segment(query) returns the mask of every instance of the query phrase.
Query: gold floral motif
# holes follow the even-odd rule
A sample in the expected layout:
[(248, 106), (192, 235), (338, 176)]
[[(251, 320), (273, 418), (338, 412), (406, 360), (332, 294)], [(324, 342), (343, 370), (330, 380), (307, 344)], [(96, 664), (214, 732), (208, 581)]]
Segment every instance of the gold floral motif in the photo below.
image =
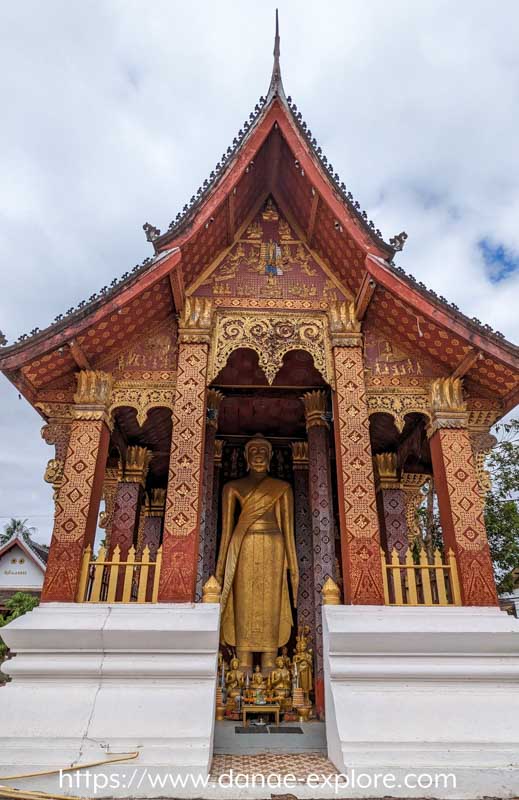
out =
[(374, 457), (376, 468), (376, 472), (378, 488), (383, 489), (396, 488), (398, 483), (397, 474), (397, 457), (396, 453), (388, 452), (377, 454)]
[(293, 469), (308, 469), (309, 454), (308, 453), (308, 443), (303, 441), (291, 442)]
[(313, 391), (305, 393), (302, 397), (305, 409), (306, 428), (308, 430), (313, 427), (321, 427), (330, 428), (325, 418), (326, 404), (326, 393), (323, 391)]
[(358, 346), (360, 343), (360, 336), (361, 324), (356, 318), (354, 301), (349, 301), (343, 302), (331, 301), (328, 313), (331, 337), (333, 346)]
[(437, 378), (431, 382), (431, 402), (432, 418), (427, 435), (432, 436), (435, 431), (441, 428), (464, 428), (467, 424), (467, 406), (463, 398), (461, 378)]
[(381, 394), (369, 393), (368, 400), (369, 415), (376, 413), (386, 413), (393, 416), (397, 429), (402, 433), (405, 423), (405, 415), (412, 413), (421, 413), (430, 419), (430, 409), (429, 396), (422, 394), (413, 394), (387, 393)]
[(140, 426), (144, 425), (148, 414), (151, 409), (157, 407), (164, 407), (173, 410), (175, 391), (175, 384), (171, 382), (149, 384), (144, 381), (128, 381), (124, 382), (116, 382), (112, 393), (109, 411), (111, 418), (116, 408), (125, 406), (133, 408), (137, 411), (137, 421)]
[(211, 298), (203, 297), (187, 297), (185, 303), (182, 313), (179, 320), (179, 334), (180, 340), (186, 343), (209, 343), (209, 338), (212, 324), (213, 310), (212, 302)]
[(77, 390), (74, 396), (74, 401), (77, 405), (86, 406), (105, 406), (108, 404), (112, 387), (112, 377), (110, 373), (100, 371), (88, 370), (82, 370), (77, 373)]
[(234, 350), (241, 348), (251, 348), (259, 355), (259, 364), (271, 384), (282, 365), (284, 355), (293, 350), (304, 350), (312, 356), (316, 368), (329, 384), (333, 385), (333, 373), (325, 315), (310, 315), (282, 312), (258, 313), (224, 312), (217, 312), (210, 359), (209, 381), (214, 380)]
[(126, 451), (126, 457), (123, 463), (121, 459), (119, 470), (119, 479), (120, 481), (141, 483), (144, 486), (149, 466), (152, 456), (152, 452), (143, 447), (135, 446), (129, 446)]

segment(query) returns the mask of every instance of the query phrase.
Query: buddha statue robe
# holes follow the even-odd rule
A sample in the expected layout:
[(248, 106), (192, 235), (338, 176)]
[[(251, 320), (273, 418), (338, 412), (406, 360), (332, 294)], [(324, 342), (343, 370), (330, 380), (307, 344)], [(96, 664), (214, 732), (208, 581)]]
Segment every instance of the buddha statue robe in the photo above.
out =
[[(290, 569), (293, 597), (297, 598), (298, 570), (294, 536), (292, 489), (288, 483), (274, 478), (267, 474), (259, 475), (252, 470), (247, 477), (227, 483), (224, 487), (222, 501), (222, 537), (216, 573), (217, 578), (222, 586), (221, 604), (222, 612), (222, 639), (227, 645), (235, 647), (241, 666), (252, 667), (252, 652), (262, 653), (262, 666), (263, 670), (272, 668), (278, 648), (288, 642), (293, 622), (288, 587), (287, 570)], [(241, 509), (238, 521), (234, 525), (237, 506)]]

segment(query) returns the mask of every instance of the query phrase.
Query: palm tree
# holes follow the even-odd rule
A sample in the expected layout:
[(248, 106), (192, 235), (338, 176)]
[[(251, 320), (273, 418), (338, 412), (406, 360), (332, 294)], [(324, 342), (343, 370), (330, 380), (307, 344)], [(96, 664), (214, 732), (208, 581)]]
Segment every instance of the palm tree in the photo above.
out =
[(30, 539), (32, 534), (35, 533), (35, 528), (27, 525), (28, 519), (23, 520), (12, 518), (4, 527), (4, 533), (0, 534), (0, 546), (4, 544), (12, 538), (16, 534), (20, 535), (23, 539), (28, 540)]

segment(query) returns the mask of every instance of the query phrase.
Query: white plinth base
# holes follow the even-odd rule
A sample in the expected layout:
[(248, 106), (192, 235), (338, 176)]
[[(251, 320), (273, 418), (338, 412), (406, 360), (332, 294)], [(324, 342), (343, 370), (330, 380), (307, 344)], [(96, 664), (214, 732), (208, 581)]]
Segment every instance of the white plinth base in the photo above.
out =
[[(519, 795), (519, 624), (517, 620), (494, 608), (407, 608), (327, 605), (323, 607), (326, 721), (329, 758), (342, 772), (395, 773), (400, 786), (395, 789), (380, 786), (364, 791), (359, 787), (353, 796), (444, 797), (448, 798), (513, 797)], [(457, 787), (404, 787), (404, 775), (410, 773), (454, 773)]]
[[(139, 752), (138, 760), (92, 769), (97, 774), (126, 776), (122, 786), (99, 787), (96, 796), (179, 796), (173, 788), (153, 789), (145, 780), (140, 788), (127, 786), (129, 773), (138, 766), (137, 781), (145, 767), (175, 775), (208, 774), (212, 757), (220, 606), (213, 604), (100, 605), (47, 603), (2, 629), (2, 636), (16, 656), (2, 667), (14, 680), (0, 690), (0, 777), (108, 759), (115, 753)], [(93, 790), (61, 783), (54, 777), (8, 782), (11, 786), (93, 797)]]

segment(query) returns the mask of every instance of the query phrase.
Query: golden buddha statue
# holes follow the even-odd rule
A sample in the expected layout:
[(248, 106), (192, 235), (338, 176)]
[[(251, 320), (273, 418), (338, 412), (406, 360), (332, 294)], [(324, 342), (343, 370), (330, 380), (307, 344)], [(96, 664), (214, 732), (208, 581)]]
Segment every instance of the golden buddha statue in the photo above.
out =
[(276, 700), (283, 709), (290, 705), (291, 685), (291, 673), (285, 665), (283, 656), (278, 656), (275, 661), (275, 668), (270, 675), (270, 684), (275, 696)]
[(257, 665), (251, 679), (251, 688), (254, 690), (260, 690), (266, 688), (266, 682), (259, 665)]
[(309, 630), (308, 626), (304, 626), (296, 638), (296, 651), (293, 658), (294, 670), (297, 670), (298, 681), (299, 687), (303, 690), (306, 702), (309, 703), (309, 695), (313, 688), (313, 655), (312, 650), (308, 648), (308, 634)]
[(230, 668), (225, 677), (225, 684), (227, 692), (227, 706), (230, 708), (234, 708), (235, 704), (235, 698), (239, 696), (244, 685), (245, 679), (244, 673), (239, 668), (239, 660), (235, 657), (230, 660)]
[[(249, 472), (246, 477), (228, 482), (223, 488), (222, 509), (222, 537), (216, 572), (216, 577), (222, 587), (221, 601), (222, 615), (222, 638), (225, 643), (235, 648), (241, 667), (252, 670), (253, 652), (261, 653), (262, 670), (266, 673), (273, 668), (278, 649), (288, 641), (293, 623), (288, 589), (287, 570), (290, 570), (293, 598), (297, 597), (299, 578), (294, 536), (292, 489), (288, 483), (271, 477), (268, 472), (272, 451), (270, 442), (258, 435), (246, 443), (245, 452)], [(236, 507), (241, 509), (238, 521), (234, 524)]]

